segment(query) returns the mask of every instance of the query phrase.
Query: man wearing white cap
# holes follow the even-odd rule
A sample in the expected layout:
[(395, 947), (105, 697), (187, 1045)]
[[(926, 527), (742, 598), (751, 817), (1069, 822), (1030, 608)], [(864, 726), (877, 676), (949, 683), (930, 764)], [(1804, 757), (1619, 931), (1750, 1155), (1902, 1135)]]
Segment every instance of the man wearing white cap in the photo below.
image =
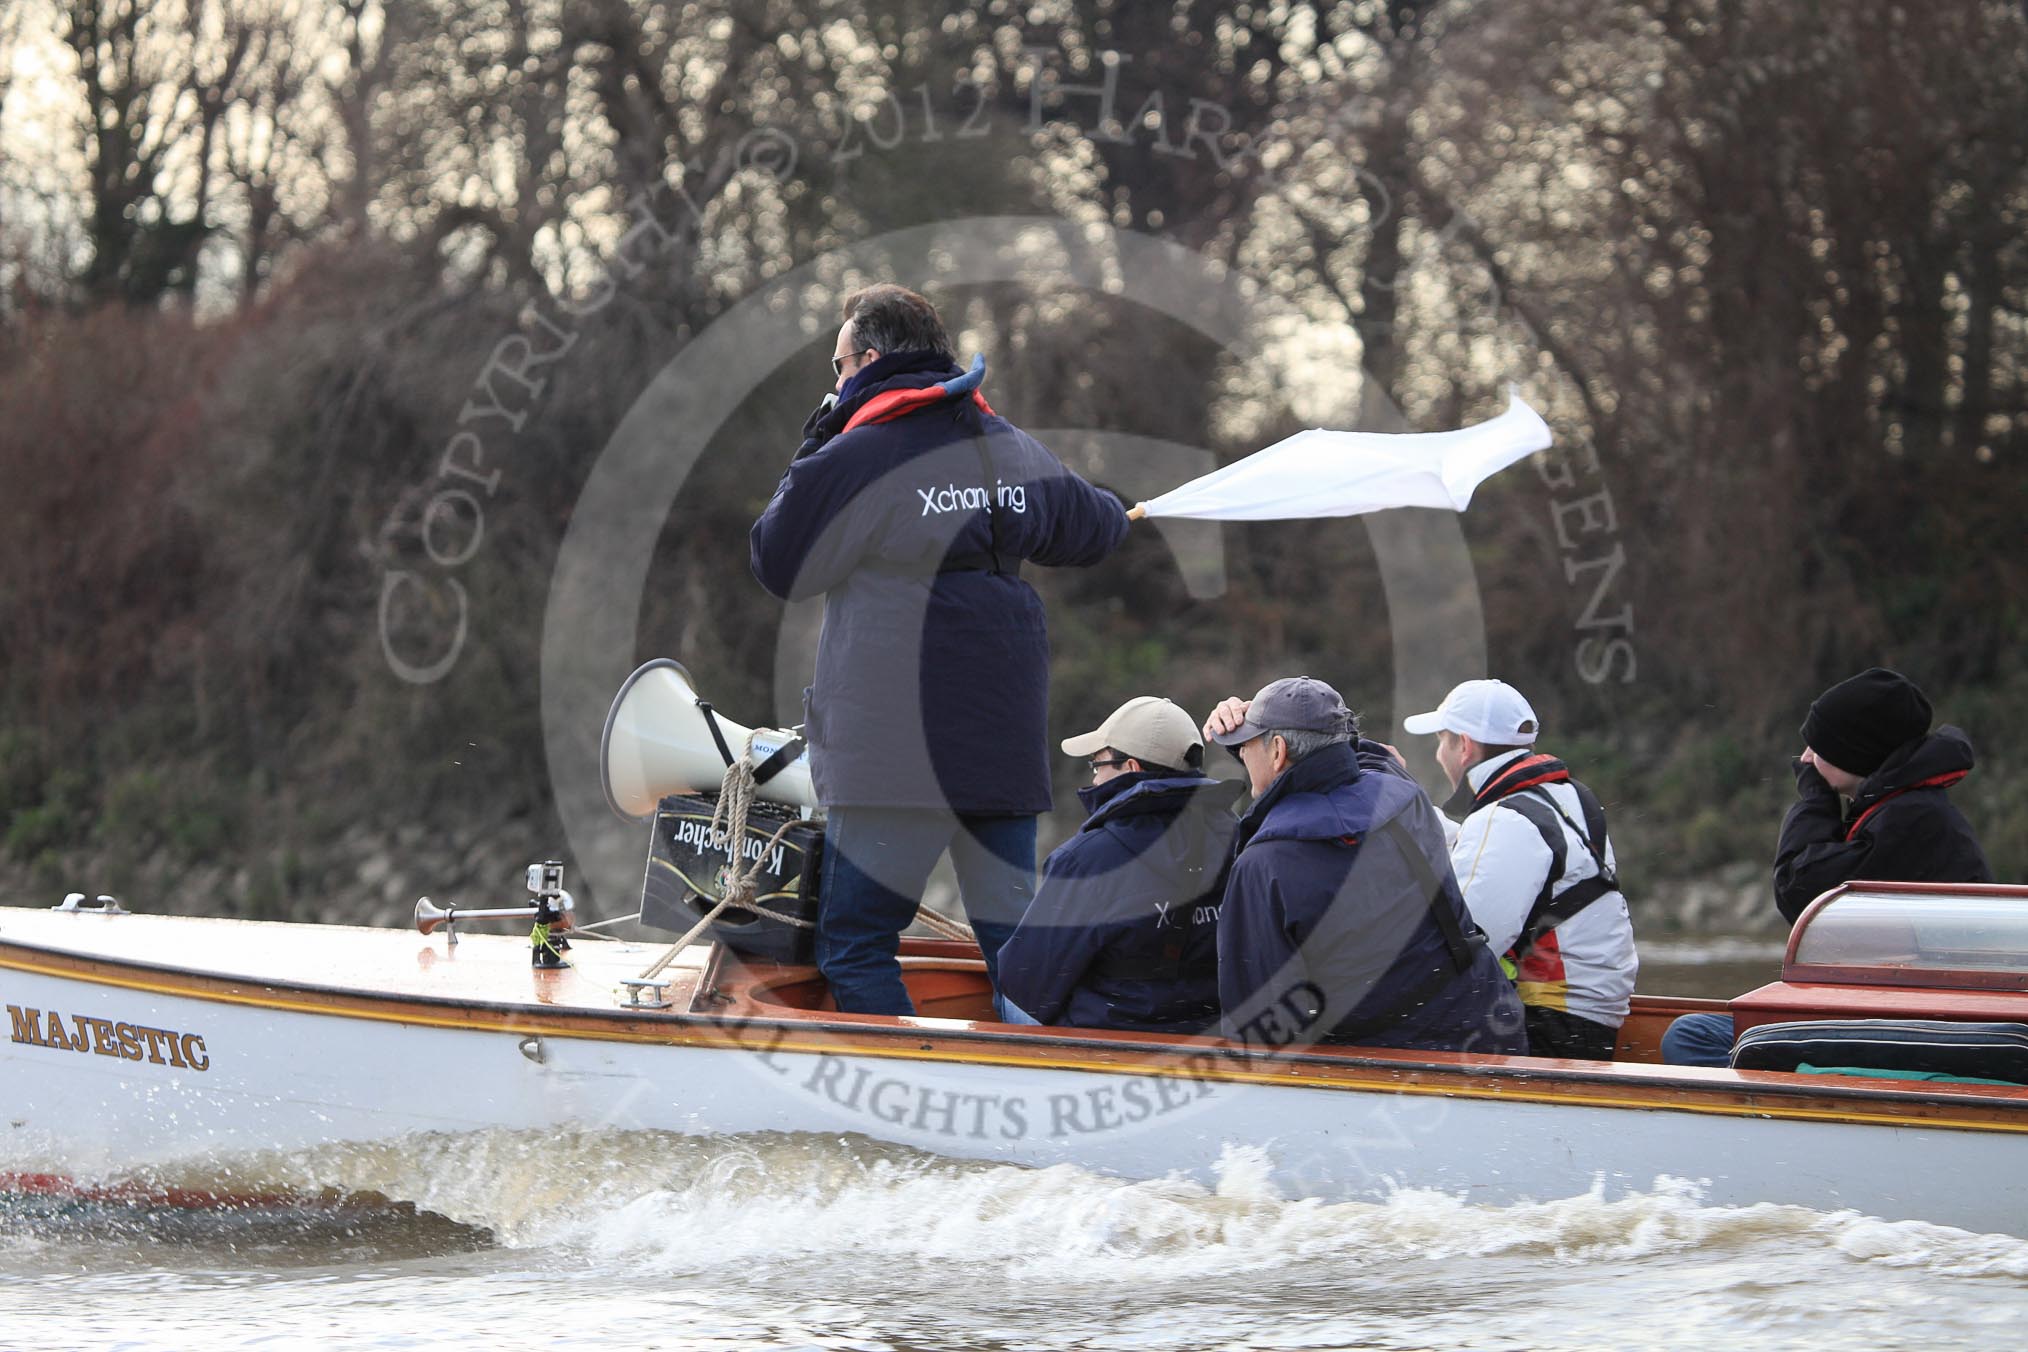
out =
[(1515, 981), (1525, 1009), (1529, 1044), (1534, 1055), (1610, 1060), (1628, 1009), (1638, 965), (1629, 913), (1616, 876), (1613, 852), (1598, 799), (1556, 758), (1533, 750), (1540, 727), (1530, 704), (1516, 689), (1500, 680), (1465, 681), (1450, 692), (1436, 711), (1407, 717), (1401, 726), (1410, 734), (1437, 734), (1436, 760), (1454, 789), (1470, 793), (1470, 809), (1452, 846), (1451, 860), (1471, 914)]
[(1219, 1016), (1216, 955), (1217, 921), (1240, 784), (1210, 778), (1202, 772), (1203, 746), (1194, 720), (1168, 699), (1143, 695), (1120, 706), (1096, 730), (1061, 742), (1064, 754), (1089, 760), (1093, 782), (1078, 793), (1089, 816), (1077, 833), (1048, 857), (1034, 900), (999, 954), (999, 991), (1008, 1002), (1040, 1023), (1178, 1033), (1214, 1032)]

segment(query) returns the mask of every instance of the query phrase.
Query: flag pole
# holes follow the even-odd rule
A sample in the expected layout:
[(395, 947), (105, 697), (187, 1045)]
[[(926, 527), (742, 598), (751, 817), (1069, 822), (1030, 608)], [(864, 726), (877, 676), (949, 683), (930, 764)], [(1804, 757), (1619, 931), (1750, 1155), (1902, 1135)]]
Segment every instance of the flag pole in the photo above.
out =
[(1135, 505), (1127, 510), (1126, 514), (1128, 521), (1136, 521), (1146, 518), (1146, 508), (1145, 503)]

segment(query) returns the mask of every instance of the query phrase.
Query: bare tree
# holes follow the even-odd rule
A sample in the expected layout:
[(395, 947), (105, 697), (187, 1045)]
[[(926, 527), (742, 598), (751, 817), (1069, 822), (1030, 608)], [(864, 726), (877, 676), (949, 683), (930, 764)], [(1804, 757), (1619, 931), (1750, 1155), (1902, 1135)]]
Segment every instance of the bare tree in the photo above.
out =
[(27, 12), (23, 5), (13, 5), (0, 10), (0, 123), (4, 123), (6, 106), (14, 76), (14, 58)]
[(326, 149), (344, 156), (344, 168), (336, 172), (331, 207), (345, 236), (363, 241), (374, 231), (369, 211), (383, 181), (386, 155), (380, 125), (379, 108), (394, 81), (401, 28), (390, 29), (401, 22), (381, 0), (328, 0), (330, 16), (334, 19), (339, 60), (325, 84), (339, 130), (338, 141)]
[[(25, 7), (17, 5), (0, 10), (0, 136), (4, 136), (8, 126), (6, 115), (8, 98), (12, 88), (15, 54), (25, 17)], [(19, 262), (15, 256), (18, 246), (11, 233), (12, 196), (19, 188), (5, 171), (4, 162), (0, 162), (0, 281), (20, 285)], [(0, 318), (4, 318), (12, 308), (4, 294), (0, 292)]]
[[(222, 111), (239, 58), (229, 43), (219, 52), (209, 39), (218, 34), (205, 0), (152, 7), (135, 0), (60, 0), (59, 33), (76, 57), (89, 179), (87, 229), (91, 258), (80, 281), (87, 295), (147, 305), (169, 291), (193, 287), (199, 253), (210, 227), (202, 213), (210, 177), (208, 131)], [(191, 180), (194, 200), (179, 201), (171, 179), (180, 166)]]
[[(310, 238), (331, 192), (331, 170), (322, 157), (332, 119), (331, 104), (320, 99), (314, 71), (331, 49), (317, 28), (318, 10), (302, 0), (267, 0), (248, 5), (243, 20), (250, 44), (236, 102), (222, 126), (222, 171), (239, 197), (237, 289), (241, 306), (252, 306), (270, 272), (275, 255), (285, 244)], [(285, 195), (298, 203), (293, 213), (284, 207)]]

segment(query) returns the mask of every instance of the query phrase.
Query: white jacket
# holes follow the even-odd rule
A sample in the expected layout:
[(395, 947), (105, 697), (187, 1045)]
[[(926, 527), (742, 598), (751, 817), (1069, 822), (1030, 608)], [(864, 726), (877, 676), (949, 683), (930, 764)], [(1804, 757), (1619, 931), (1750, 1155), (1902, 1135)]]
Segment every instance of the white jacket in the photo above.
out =
[[(1551, 1007), (1615, 1028), (1625, 1020), (1639, 965), (1625, 897), (1615, 890), (1599, 898), (1544, 937), (1515, 974), (1523, 1004)], [(1452, 863), (1469, 910), (1496, 954), (1505, 954), (1517, 941), (1555, 857), (1536, 825), (1501, 801), (1469, 814), (1452, 844)], [(1566, 869), (1553, 890), (1557, 892), (1600, 872), (1573, 822), (1582, 825), (1584, 818), (1577, 791), (1565, 782), (1540, 786), (1562, 810)], [(1523, 750), (1494, 758), (1471, 768), (1466, 776), (1474, 793), (1510, 762), (1531, 752)], [(1617, 867), (1609, 838), (1602, 848), (1608, 867)]]

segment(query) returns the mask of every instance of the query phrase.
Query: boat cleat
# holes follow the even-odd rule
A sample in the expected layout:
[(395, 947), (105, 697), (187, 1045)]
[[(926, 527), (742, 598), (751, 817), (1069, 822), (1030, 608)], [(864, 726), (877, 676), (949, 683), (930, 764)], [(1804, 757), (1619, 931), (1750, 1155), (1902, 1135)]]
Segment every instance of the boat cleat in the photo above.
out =
[(116, 916), (131, 914), (113, 897), (104, 893), (89, 899), (83, 892), (72, 892), (67, 894), (63, 902), (49, 909), (59, 912)]
[(672, 1008), (669, 992), (672, 982), (668, 980), (645, 978), (630, 978), (621, 980), (620, 984), (626, 998), (621, 1004), (622, 1009), (665, 1010)]

